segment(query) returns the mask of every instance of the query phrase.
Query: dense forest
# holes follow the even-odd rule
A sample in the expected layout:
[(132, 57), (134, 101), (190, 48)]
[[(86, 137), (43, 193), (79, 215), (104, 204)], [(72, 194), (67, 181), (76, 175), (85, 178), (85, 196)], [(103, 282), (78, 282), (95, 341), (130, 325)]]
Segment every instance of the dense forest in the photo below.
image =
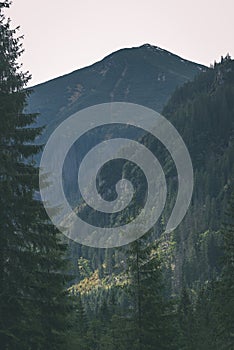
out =
[[(233, 187), (234, 173), (234, 62), (229, 55), (205, 71), (201, 71), (193, 80), (176, 89), (161, 113), (177, 128), (185, 142), (191, 155), (194, 168), (194, 193), (188, 213), (178, 228), (170, 233), (163, 233), (177, 194), (176, 169), (168, 155), (159, 143), (151, 137), (139, 136), (139, 141), (148, 147), (161, 160), (166, 176), (170, 203), (166, 206), (157, 225), (144, 236), (131, 244), (119, 248), (99, 249), (85, 246), (66, 240), (50, 221), (37, 195), (39, 188), (39, 169), (36, 160), (43, 148), (35, 141), (44, 131), (44, 127), (34, 127), (41, 116), (36, 113), (27, 113), (27, 102), (31, 91), (25, 87), (30, 79), (29, 73), (24, 73), (18, 61), (23, 51), (22, 40), (5, 15), (5, 9), (11, 5), (8, 0), (3, 0), (0, 4), (0, 160), (0, 229), (1, 243), (0, 266), (0, 348), (4, 350), (51, 350), (56, 349), (77, 350), (147, 350), (234, 350), (234, 191)], [(140, 193), (145, 189), (138, 171), (134, 170)], [(131, 164), (126, 163), (121, 171), (126, 175), (132, 170)], [(136, 208), (132, 208), (129, 214), (133, 214)]]

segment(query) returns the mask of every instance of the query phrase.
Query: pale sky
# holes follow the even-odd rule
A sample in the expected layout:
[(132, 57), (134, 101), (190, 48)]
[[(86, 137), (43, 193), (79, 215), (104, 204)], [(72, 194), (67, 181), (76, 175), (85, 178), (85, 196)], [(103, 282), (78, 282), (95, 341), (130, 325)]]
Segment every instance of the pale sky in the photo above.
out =
[(13, 0), (13, 5), (6, 13), (11, 17), (13, 26), (21, 25), (21, 33), (25, 35), (24, 44), (25, 52), (22, 58), (25, 70), (29, 70), (33, 77), (29, 85), (40, 83), (96, 62), (119, 48), (138, 46), (147, 43), (163, 48), (187, 59), (207, 65), (229, 52), (234, 58), (234, 0), (126, 0), (120, 0), (116, 1), (106, 0)]

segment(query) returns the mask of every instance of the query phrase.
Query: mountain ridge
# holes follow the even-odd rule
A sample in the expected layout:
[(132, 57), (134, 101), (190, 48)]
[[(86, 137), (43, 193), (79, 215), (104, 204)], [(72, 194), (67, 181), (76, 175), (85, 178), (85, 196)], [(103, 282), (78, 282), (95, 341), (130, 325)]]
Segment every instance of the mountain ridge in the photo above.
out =
[(43, 144), (47, 142), (49, 136), (57, 126), (71, 115), (78, 111), (93, 105), (109, 102), (128, 102), (142, 105), (155, 110), (161, 112), (170, 97), (177, 87), (192, 79), (198, 74), (208, 69), (204, 66), (191, 62), (160, 48), (145, 44), (139, 47), (133, 48), (121, 49), (107, 56), (100, 61), (93, 64), (35, 86), (31, 90), (34, 90), (28, 99), (27, 113), (36, 112), (40, 115), (37, 122), (37, 126), (45, 126), (45, 131), (38, 142)]
[(59, 79), (74, 74), (72, 73), (90, 68), (102, 62), (116, 54), (120, 53), (124, 51), (126, 52), (130, 50), (141, 49), (146, 48), (152, 50), (157, 50), (180, 59), (184, 62), (193, 63), (191, 64), (198, 65), (202, 71), (202, 67), (205, 69), (209, 68), (205, 65), (186, 59), (181, 56), (171, 52), (158, 46), (152, 45), (148, 43), (146, 43), (139, 46), (128, 47), (122, 48), (112, 52), (112, 53), (108, 54), (99, 60), (89, 65), (77, 69), (71, 70), (73, 71), (58, 76), (45, 81), (34, 85), (28, 89), (33, 89), (48, 83)]

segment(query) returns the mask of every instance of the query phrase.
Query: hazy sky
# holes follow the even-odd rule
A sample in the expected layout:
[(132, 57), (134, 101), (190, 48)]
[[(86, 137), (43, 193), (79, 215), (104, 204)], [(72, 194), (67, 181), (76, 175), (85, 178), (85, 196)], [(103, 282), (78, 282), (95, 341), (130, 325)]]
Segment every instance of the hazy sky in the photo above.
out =
[(190, 60), (208, 65), (228, 52), (234, 57), (234, 0), (120, 0), (116, 1), (106, 0), (24, 0), (13, 0), (12, 8), (7, 12), (12, 19), (12, 25), (21, 25), (21, 32), (25, 35), (24, 44), (25, 52), (22, 58), (25, 70), (29, 70), (33, 77), (30, 85), (45, 81), (91, 64), (101, 59), (108, 54), (123, 47), (137, 46), (147, 43), (161, 47)]

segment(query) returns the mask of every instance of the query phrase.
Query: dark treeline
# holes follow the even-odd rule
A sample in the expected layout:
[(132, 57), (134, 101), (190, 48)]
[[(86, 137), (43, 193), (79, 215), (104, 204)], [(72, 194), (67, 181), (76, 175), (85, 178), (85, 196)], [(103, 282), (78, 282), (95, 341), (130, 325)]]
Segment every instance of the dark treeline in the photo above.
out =
[[(35, 143), (37, 136), (43, 133), (43, 128), (35, 128), (35, 120), (41, 116), (24, 113), (30, 91), (24, 89), (31, 76), (23, 72), (17, 62), (22, 53), (21, 38), (17, 37), (17, 29), (12, 29), (4, 14), (10, 2), (5, 0), (0, 3), (0, 196), (0, 346), (3, 350), (51, 350), (55, 349), (108, 350), (230, 350), (234, 349), (234, 203), (233, 186), (234, 164), (234, 63), (228, 55), (212, 68), (202, 73), (192, 81), (177, 89), (162, 112), (177, 128), (187, 145), (193, 161), (195, 176), (195, 187), (191, 206), (184, 220), (175, 232), (155, 238), (155, 232), (163, 231), (171, 210), (170, 204), (165, 210), (156, 229), (126, 247), (115, 249), (95, 249), (69, 242), (68, 247), (48, 218), (41, 202), (35, 199), (35, 193), (38, 189), (38, 168), (33, 160), (43, 149)], [(166, 159), (164, 166), (173, 203), (176, 193), (175, 169), (171, 165), (171, 159)], [(159, 150), (159, 145), (147, 138), (147, 145), (153, 152)]]

